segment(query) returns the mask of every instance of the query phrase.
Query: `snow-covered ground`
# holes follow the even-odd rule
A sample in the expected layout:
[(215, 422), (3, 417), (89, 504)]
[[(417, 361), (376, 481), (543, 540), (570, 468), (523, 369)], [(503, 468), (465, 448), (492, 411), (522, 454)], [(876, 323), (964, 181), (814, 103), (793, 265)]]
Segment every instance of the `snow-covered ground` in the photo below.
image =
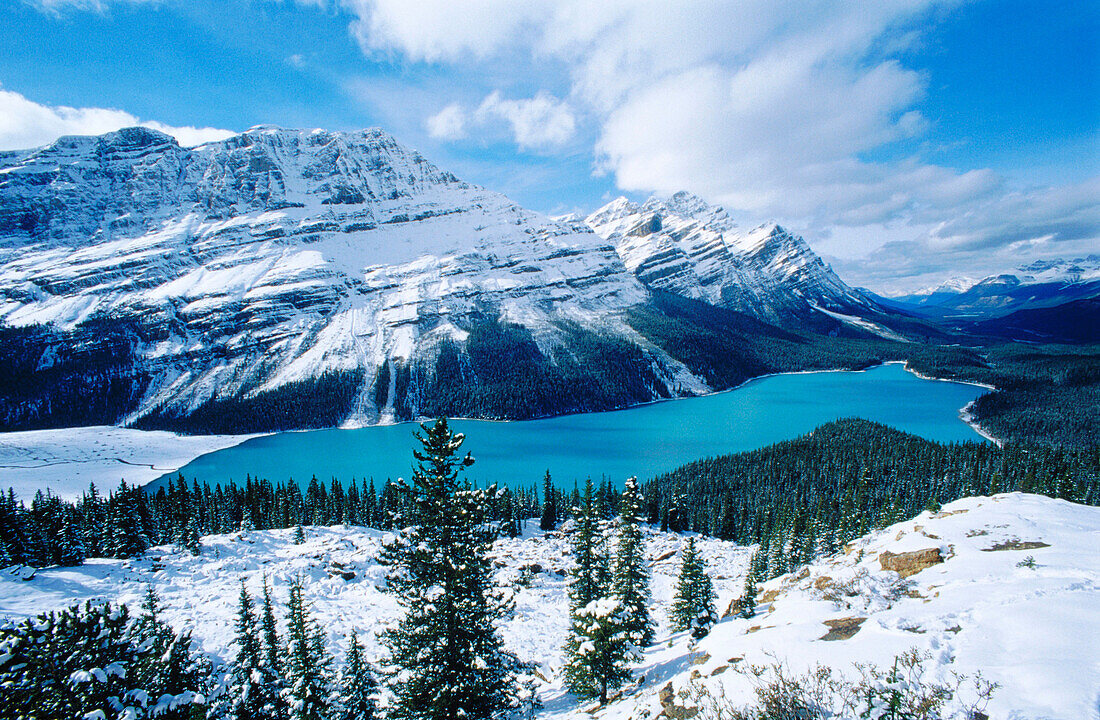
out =
[[(738, 703), (752, 700), (751, 685), (739, 668), (782, 660), (799, 672), (818, 662), (848, 673), (856, 661), (884, 665), (911, 647), (932, 653), (932, 676), (943, 680), (950, 670), (981, 674), (1002, 685), (986, 712), (999, 720), (1095, 718), (1100, 689), (1100, 510), (1038, 496), (1015, 493), (961, 500), (851, 543), (846, 554), (819, 560), (806, 569), (762, 585), (760, 614), (751, 620), (725, 618), (694, 648), (683, 634), (669, 634), (666, 616), (684, 537), (650, 532), (647, 547), (653, 570), (654, 611), (660, 623), (657, 642), (638, 667), (639, 686), (597, 714), (608, 720), (639, 720), (661, 713), (659, 690), (669, 682), (679, 691), (692, 678)], [(290, 530), (206, 537), (204, 553), (196, 559), (165, 546), (133, 561), (95, 560), (80, 568), (47, 568), (25, 582), (11, 572), (0, 573), (0, 616), (23, 616), (95, 597), (138, 603), (147, 583), (153, 583), (166, 605), (165, 617), (177, 627), (189, 626), (206, 651), (227, 657), (239, 580), (257, 593), (265, 573), (280, 603), (285, 601), (288, 580), (297, 573), (307, 577), (306, 596), (334, 651), (341, 654), (344, 634), (355, 628), (365, 637), (370, 658), (381, 652), (372, 632), (396, 614), (395, 604), (378, 590), (383, 571), (373, 561), (384, 534), (363, 528), (309, 528), (304, 545), (292, 545)], [(517, 612), (504, 628), (506, 643), (524, 659), (536, 661), (548, 681), (542, 690), (544, 720), (586, 717), (591, 707), (564, 692), (558, 679), (567, 613), (564, 571), (568, 564), (567, 539), (529, 530), (525, 538), (500, 540), (494, 550), (499, 580), (515, 587)], [(720, 614), (739, 593), (750, 549), (703, 537), (699, 544), (717, 588)], [(880, 554), (937, 549), (944, 560), (904, 579), (881, 566)], [(824, 640), (830, 619), (864, 619), (849, 639)], [(522, 566), (538, 565), (528, 588), (517, 585)], [(1030, 555), (1035, 567), (1018, 565)]]
[(79, 498), (92, 481), (103, 494), (116, 489), (122, 479), (132, 485), (144, 485), (166, 473), (176, 470), (201, 455), (241, 443), (255, 435), (187, 436), (159, 431), (145, 431), (109, 426), (95, 426), (61, 429), (0, 433), (0, 489), (14, 488), (16, 495), (28, 502), (38, 490), (48, 490), (55, 495), (68, 499)]

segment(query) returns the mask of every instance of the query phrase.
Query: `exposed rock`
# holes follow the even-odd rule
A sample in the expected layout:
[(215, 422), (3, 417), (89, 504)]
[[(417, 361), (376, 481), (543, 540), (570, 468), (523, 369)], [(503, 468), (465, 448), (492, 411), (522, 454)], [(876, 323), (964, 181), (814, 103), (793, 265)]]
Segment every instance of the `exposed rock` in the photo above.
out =
[(675, 556), (677, 550), (669, 550), (654, 558), (651, 562), (651, 564), (655, 564), (669, 559)]
[(827, 641), (847, 640), (854, 636), (858, 631), (867, 618), (863, 617), (850, 617), (828, 620), (824, 622), (831, 630), (819, 639)]
[(962, 514), (969, 512), (969, 509), (957, 509), (959, 510), (948, 511), (944, 511), (933, 513), (931, 516), (932, 519), (940, 519), (951, 516), (955, 515)]
[(758, 603), (762, 604), (766, 603), (773, 602), (778, 598), (782, 591), (782, 588), (774, 588), (764, 592), (759, 596)]
[(700, 665), (704, 664), (710, 660), (712, 656), (708, 653), (704, 652), (697, 654), (693, 655), (691, 659), (691, 665)]
[(889, 551), (882, 552), (879, 556), (880, 567), (885, 571), (895, 571), (903, 578), (914, 575), (929, 567), (940, 564), (944, 561), (939, 548), (929, 548), (901, 553), (893, 553)]
[(666, 685), (659, 690), (658, 695), (659, 701), (662, 707), (667, 707), (673, 704), (675, 696), (671, 680)]
[(1016, 539), (1011, 539), (994, 545), (989, 548), (983, 548), (983, 552), (989, 552), (1015, 550), (1024, 550), (1050, 547), (1050, 545), (1041, 541), (1023, 541)]

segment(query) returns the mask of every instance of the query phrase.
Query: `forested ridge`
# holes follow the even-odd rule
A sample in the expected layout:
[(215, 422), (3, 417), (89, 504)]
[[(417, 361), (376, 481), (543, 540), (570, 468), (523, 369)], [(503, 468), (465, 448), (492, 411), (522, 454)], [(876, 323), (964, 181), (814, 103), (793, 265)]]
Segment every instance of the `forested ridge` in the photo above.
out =
[(647, 520), (674, 531), (695, 531), (744, 544), (760, 543), (760, 564), (768, 577), (783, 573), (819, 554), (834, 552), (851, 540), (872, 529), (885, 526), (962, 497), (1016, 491), (1037, 493), (1091, 505), (1100, 504), (1100, 446), (1078, 448), (1010, 442), (1001, 447), (981, 442), (946, 444), (930, 441), (869, 421), (850, 419), (826, 424), (799, 438), (752, 451), (697, 461), (655, 478), (645, 486)]

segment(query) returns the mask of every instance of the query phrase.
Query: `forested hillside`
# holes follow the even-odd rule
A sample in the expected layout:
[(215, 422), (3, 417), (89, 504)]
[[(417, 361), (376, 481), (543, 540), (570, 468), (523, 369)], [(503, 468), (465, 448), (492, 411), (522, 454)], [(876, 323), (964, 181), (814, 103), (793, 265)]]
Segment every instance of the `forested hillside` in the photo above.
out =
[(822, 426), (804, 437), (748, 452), (697, 461), (654, 479), (644, 487), (649, 521), (675, 531), (691, 530), (746, 544), (760, 543), (759, 570), (768, 577), (784, 573), (820, 554), (832, 552), (871, 529), (894, 523), (961, 497), (1018, 491), (1043, 494), (1090, 505), (1100, 504), (1100, 451), (1096, 446), (1086, 449), (1067, 449), (1047, 445), (1008, 443), (1001, 447), (986, 443), (940, 444), (862, 420), (844, 420)]

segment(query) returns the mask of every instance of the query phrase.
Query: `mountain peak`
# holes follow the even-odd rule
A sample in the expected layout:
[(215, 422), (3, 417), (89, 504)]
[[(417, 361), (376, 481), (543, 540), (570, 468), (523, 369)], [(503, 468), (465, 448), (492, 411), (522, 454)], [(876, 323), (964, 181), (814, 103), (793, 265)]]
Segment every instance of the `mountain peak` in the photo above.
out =
[(813, 252), (801, 237), (794, 236), (774, 222), (741, 232), (725, 210), (683, 190), (668, 197), (654, 196), (639, 205), (620, 197), (587, 217), (588, 226), (613, 244), (626, 265), (645, 285), (749, 313), (770, 321), (782, 321), (822, 307), (842, 311), (865, 311), (873, 306), (860, 292), (846, 286)]

